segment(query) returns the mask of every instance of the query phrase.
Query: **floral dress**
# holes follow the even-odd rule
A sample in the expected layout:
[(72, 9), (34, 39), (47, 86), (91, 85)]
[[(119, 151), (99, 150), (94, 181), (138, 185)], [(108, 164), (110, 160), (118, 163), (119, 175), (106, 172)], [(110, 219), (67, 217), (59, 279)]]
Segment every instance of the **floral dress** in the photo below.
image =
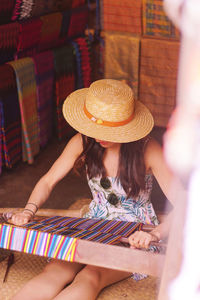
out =
[[(88, 180), (88, 184), (91, 190), (93, 198), (89, 206), (89, 212), (83, 217), (92, 218), (100, 218), (105, 219), (127, 221), (136, 222), (140, 222), (148, 224), (158, 225), (158, 220), (151, 202), (150, 197), (152, 189), (153, 178), (151, 174), (147, 174), (145, 177), (145, 190), (141, 190), (137, 197), (127, 199), (126, 194), (119, 180), (114, 177), (106, 177), (110, 182), (110, 187), (105, 189), (101, 186), (101, 177), (95, 177)], [(108, 201), (110, 193), (116, 195), (119, 201), (114, 205)], [(133, 273), (133, 279), (139, 280), (148, 276), (143, 274)], [(149, 249), (152, 251), (155, 249)]]

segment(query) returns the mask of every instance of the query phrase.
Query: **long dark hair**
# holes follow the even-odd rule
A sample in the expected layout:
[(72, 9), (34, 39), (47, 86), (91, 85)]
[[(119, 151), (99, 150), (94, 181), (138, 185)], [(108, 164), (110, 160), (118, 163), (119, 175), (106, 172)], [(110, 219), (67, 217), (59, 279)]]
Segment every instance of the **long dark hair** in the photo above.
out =
[[(146, 170), (144, 160), (144, 150), (146, 142), (148, 138), (146, 137), (137, 141), (128, 143), (122, 143), (120, 148), (119, 163), (117, 177), (120, 181), (128, 197), (132, 197), (137, 196), (140, 190), (145, 188), (145, 176)], [(87, 173), (90, 180), (93, 177), (99, 176), (106, 177), (106, 172), (105, 168), (103, 164), (103, 159), (105, 148), (101, 147), (95, 140), (95, 139), (82, 135), (83, 145), (83, 150), (82, 152), (75, 162), (74, 167), (74, 171), (80, 173), (80, 170), (87, 170)]]

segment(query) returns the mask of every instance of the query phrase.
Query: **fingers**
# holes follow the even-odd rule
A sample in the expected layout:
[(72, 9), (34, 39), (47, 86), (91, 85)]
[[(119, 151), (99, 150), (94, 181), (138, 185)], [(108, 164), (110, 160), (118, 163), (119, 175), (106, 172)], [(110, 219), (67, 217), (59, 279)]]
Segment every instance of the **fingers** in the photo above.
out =
[(145, 249), (149, 248), (151, 242), (153, 241), (157, 241), (157, 237), (146, 232), (142, 231), (137, 231), (129, 237), (129, 241), (131, 248), (145, 248)]
[(21, 212), (19, 213), (13, 214), (11, 219), (9, 220), (12, 224), (17, 225), (23, 225), (27, 223), (31, 220), (32, 216), (31, 214), (25, 212)]

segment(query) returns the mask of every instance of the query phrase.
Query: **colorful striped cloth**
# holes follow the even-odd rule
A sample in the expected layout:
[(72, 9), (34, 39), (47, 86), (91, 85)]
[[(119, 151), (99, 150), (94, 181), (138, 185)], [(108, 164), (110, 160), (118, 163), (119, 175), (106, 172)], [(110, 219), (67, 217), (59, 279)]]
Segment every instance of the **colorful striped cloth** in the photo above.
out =
[(144, 103), (149, 108), (153, 115), (155, 121), (155, 125), (165, 127), (167, 124), (173, 110), (175, 106), (176, 96), (176, 91), (177, 73), (178, 65), (179, 47), (180, 45), (178, 41), (169, 41), (163, 40), (142, 38), (141, 43), (140, 71), (140, 82), (139, 97), (140, 101)]
[(75, 59), (72, 45), (67, 46), (63, 47), (53, 50), (54, 59), (55, 79), (55, 102), (56, 110), (55, 108), (56, 117), (55, 115), (56, 123), (56, 129), (59, 140), (73, 135), (74, 131), (70, 125), (66, 121), (63, 116), (62, 109), (63, 103), (66, 98), (69, 94), (75, 90)]
[[(7, 168), (12, 168), (14, 164), (21, 160), (22, 156), (22, 149), (21, 126), (21, 122), (17, 89), (15, 75), (13, 69), (10, 65), (7, 64), (0, 66), (0, 93), (1, 115), (1, 127), (0, 129), (1, 133), (2, 149), (2, 153), (1, 157), (3, 160), (3, 162)], [(4, 80), (1, 78), (4, 77)]]
[(39, 151), (39, 130), (38, 126), (37, 105), (37, 101), (36, 86), (34, 66), (33, 60), (30, 58), (23, 58), (25, 59), (20, 59), (16, 61), (9, 62), (15, 71), (17, 83), (19, 101), (21, 117), (22, 135), (22, 140), (23, 160), (29, 163), (33, 163), (34, 157)]
[(135, 98), (138, 99), (138, 92), (139, 60), (140, 38), (127, 33), (106, 32), (104, 37), (105, 41), (104, 60), (104, 78), (111, 78), (124, 81), (130, 85), (133, 89)]
[(77, 240), (71, 237), (53, 234), (46, 232), (41, 232), (34, 230), (30, 229), (28, 230), (24, 228), (11, 225), (4, 224), (0, 224), (0, 248), (2, 248), (32, 254), (53, 258), (60, 259), (73, 262), (76, 252), (77, 244)]
[(163, 0), (143, 0), (143, 35), (146, 36), (161, 37), (169, 39), (179, 39), (180, 37), (179, 31), (178, 31), (170, 20), (167, 16), (164, 10), (163, 4)]
[[(29, 223), (23, 226), (23, 227), (36, 230), (65, 235), (68, 235), (68, 231), (72, 230), (70, 236), (78, 236), (82, 234), (86, 234), (86, 230), (88, 233), (87, 237), (90, 241), (94, 236), (96, 241), (110, 244), (111, 243), (116, 242), (116, 236), (119, 240), (120, 237), (128, 237), (137, 230), (141, 230), (142, 226), (142, 223), (131, 222), (115, 220), (100, 219), (88, 218), (66, 217), (56, 216), (48, 218), (44, 218), (40, 221), (36, 220)], [(96, 234), (99, 233), (108, 234), (108, 240), (101, 240), (101, 237), (96, 240)], [(110, 235), (115, 237), (113, 241)]]
[(0, 3), (0, 24), (5, 24), (10, 22), (11, 21), (12, 13), (15, 5), (15, 1), (17, 0), (1, 0)]
[(53, 120), (52, 116), (53, 106), (53, 93), (54, 71), (54, 66), (53, 55), (52, 51), (48, 51), (37, 54), (33, 58), (35, 66), (35, 70), (37, 89), (37, 106), (39, 126), (39, 134), (40, 146), (43, 147), (45, 146), (52, 135), (52, 130)]
[(101, 19), (103, 23), (101, 26), (103, 30), (114, 31), (128, 32), (140, 35), (142, 31), (141, 21), (142, 15), (141, 16), (142, 6), (142, 0), (104, 0), (103, 3), (102, 13), (103, 15)]

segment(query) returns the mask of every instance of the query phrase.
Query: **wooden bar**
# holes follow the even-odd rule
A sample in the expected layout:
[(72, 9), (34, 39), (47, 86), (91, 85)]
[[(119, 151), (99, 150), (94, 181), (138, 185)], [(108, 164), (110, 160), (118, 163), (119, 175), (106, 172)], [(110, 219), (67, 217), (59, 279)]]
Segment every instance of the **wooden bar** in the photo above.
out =
[(117, 246), (109, 245), (102, 244), (83, 240), (79, 240), (78, 243), (75, 257), (75, 261), (81, 263), (99, 266), (107, 268), (125, 271), (130, 272), (137, 272), (160, 277), (162, 273), (165, 255), (161, 254), (157, 254), (139, 250)]

